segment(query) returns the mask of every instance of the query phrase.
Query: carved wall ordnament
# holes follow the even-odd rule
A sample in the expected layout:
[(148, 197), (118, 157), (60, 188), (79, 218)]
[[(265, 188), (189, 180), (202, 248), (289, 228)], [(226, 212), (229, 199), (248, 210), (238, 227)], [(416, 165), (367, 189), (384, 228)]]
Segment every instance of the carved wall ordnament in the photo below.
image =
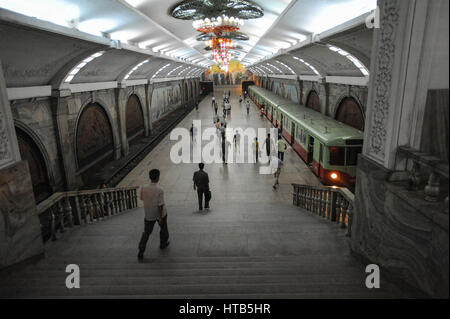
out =
[(10, 148), (10, 142), (8, 137), (7, 130), (6, 116), (3, 114), (1, 108), (0, 111), (0, 165), (7, 162), (11, 161), (12, 157), (11, 151)]
[(77, 155), (78, 163), (80, 168), (86, 165), (108, 152), (114, 150), (114, 145), (111, 125), (105, 112), (101, 106), (95, 103), (91, 103), (85, 107), (79, 119), (76, 136)]
[(336, 114), (335, 119), (339, 121), (347, 124), (361, 131), (364, 131), (364, 117), (360, 107), (354, 98), (350, 97), (345, 97), (341, 102), (338, 107)]
[(144, 128), (144, 119), (142, 107), (139, 98), (133, 93), (129, 98), (127, 103), (126, 112), (126, 126), (127, 138), (130, 139), (140, 131), (143, 132)]
[(321, 112), (321, 109), (319, 97), (317, 93), (314, 90), (309, 93), (306, 103), (306, 107), (310, 108), (318, 112)]
[(400, 17), (399, 12), (400, 5), (398, 0), (389, 0), (384, 2), (383, 11), (381, 15), (381, 28), (378, 30), (379, 34), (379, 46), (376, 53), (376, 59), (375, 72), (371, 73), (375, 75), (374, 82), (374, 90), (373, 113), (370, 125), (369, 152), (380, 157), (384, 157), (387, 131), (386, 130), (387, 123), (389, 116), (389, 111), (391, 107), (390, 102), (393, 67), (395, 58), (395, 51), (396, 47), (395, 40)]

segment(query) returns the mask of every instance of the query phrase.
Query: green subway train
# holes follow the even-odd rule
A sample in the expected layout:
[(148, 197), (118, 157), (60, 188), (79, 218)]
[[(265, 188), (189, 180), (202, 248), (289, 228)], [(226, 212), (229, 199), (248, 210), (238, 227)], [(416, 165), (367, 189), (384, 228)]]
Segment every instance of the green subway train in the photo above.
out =
[(253, 85), (248, 87), (248, 95), (259, 108), (264, 105), (264, 112), (267, 118), (275, 126), (281, 127), (283, 136), (296, 152), (311, 168), (315, 175), (319, 177), (324, 185), (353, 187), (355, 183), (356, 169), (358, 154), (362, 152), (363, 140), (363, 132), (306, 107), (279, 96), (268, 90)]

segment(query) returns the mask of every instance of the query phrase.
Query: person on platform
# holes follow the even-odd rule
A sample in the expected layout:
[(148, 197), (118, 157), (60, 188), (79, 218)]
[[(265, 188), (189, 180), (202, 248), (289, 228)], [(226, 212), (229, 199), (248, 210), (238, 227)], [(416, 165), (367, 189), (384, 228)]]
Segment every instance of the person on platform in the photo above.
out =
[(256, 136), (254, 143), (253, 142), (255, 153), (255, 160), (256, 164), (258, 162), (259, 152), (259, 144), (258, 139)]
[(279, 179), (283, 162), (282, 160), (278, 158), (274, 158), (271, 162), (271, 169), (274, 175), (275, 181), (273, 187), (274, 190), (276, 190), (279, 185)]
[(281, 136), (280, 134), (278, 137), (278, 158), (282, 160), (280, 161), (284, 161), (284, 153), (287, 148), (287, 144), (286, 143)]
[(157, 222), (160, 227), (160, 249), (165, 249), (170, 244), (169, 239), (169, 235), (167, 223), (167, 213), (164, 198), (164, 191), (158, 184), (160, 177), (160, 171), (157, 169), (153, 169), (149, 171), (149, 176), (151, 183), (147, 186), (143, 186), (141, 189), (140, 198), (144, 204), (145, 217), (144, 222), (144, 228), (139, 245), (138, 259), (142, 261), (147, 243), (156, 222)]
[(238, 131), (237, 129), (233, 137), (233, 140), (236, 151), (237, 150), (239, 149), (240, 141), (240, 135)]
[(270, 133), (268, 133), (264, 144), (265, 144), (266, 154), (269, 158), (270, 161), (271, 147), (271, 142)]
[(249, 100), (246, 100), (246, 105), (247, 115), (249, 115), (250, 105), (250, 104)]
[(203, 195), (205, 199), (205, 209), (210, 209), (209, 203), (211, 198), (211, 193), (209, 187), (209, 179), (208, 175), (204, 170), (204, 163), (199, 163), (199, 171), (196, 171), (193, 176), (193, 181), (194, 185), (193, 187), (197, 192), (198, 198), (199, 210), (202, 211), (203, 207)]

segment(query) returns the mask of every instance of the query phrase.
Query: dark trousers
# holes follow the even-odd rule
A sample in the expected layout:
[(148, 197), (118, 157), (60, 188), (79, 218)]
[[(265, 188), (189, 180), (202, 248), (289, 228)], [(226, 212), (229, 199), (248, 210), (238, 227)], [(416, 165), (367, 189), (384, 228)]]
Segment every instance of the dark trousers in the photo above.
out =
[(197, 188), (198, 200), (199, 205), (199, 209), (202, 209), (203, 205), (203, 195), (205, 198), (205, 208), (209, 208), (209, 199), (206, 194), (208, 190), (207, 189), (203, 189)]
[(278, 152), (278, 158), (282, 161), (284, 161), (284, 152)]
[[(144, 220), (145, 222), (145, 226), (144, 231), (142, 234), (141, 239), (139, 243), (139, 249), (140, 253), (145, 251), (148, 240), (153, 230), (156, 220), (150, 221)], [(160, 226), (160, 246), (166, 244), (169, 238), (169, 235), (167, 223), (167, 214), (164, 218), (163, 216)]]
[(266, 148), (266, 153), (269, 158), (270, 156), (270, 148)]

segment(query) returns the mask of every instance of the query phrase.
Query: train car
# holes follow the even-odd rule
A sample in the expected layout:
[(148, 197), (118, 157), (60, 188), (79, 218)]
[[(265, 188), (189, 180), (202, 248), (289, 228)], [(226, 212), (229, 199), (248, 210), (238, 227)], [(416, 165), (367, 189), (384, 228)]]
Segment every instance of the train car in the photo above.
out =
[[(271, 112), (273, 112), (272, 123), (277, 123), (281, 126), (283, 136), (296, 152), (311, 168), (314, 174), (318, 176), (324, 185), (353, 187), (355, 183), (357, 158), (358, 154), (362, 152), (363, 136), (363, 132), (315, 111), (288, 100), (278, 97), (280, 100), (273, 104)], [(273, 93), (263, 89), (259, 88), (251, 90), (253, 95), (259, 104), (264, 103), (267, 105), (271, 103)]]
[(249, 86), (249, 96), (256, 105), (260, 108), (264, 104), (265, 108), (264, 112), (267, 118), (271, 121), (273, 125), (279, 124), (277, 118), (278, 120), (278, 106), (285, 104), (287, 100), (277, 95), (270, 91), (260, 88), (256, 86)]

